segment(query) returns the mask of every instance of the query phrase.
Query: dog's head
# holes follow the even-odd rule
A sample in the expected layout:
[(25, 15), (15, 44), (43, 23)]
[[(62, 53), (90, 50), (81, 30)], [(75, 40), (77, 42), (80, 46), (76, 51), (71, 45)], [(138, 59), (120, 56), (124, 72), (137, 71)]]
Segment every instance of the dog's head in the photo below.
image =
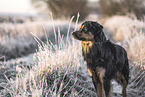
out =
[(103, 37), (99, 34), (104, 33), (102, 32), (103, 26), (96, 22), (91, 21), (87, 21), (83, 23), (78, 31), (73, 32), (72, 34), (75, 39), (83, 41), (94, 41), (98, 42), (101, 40), (99, 38)]

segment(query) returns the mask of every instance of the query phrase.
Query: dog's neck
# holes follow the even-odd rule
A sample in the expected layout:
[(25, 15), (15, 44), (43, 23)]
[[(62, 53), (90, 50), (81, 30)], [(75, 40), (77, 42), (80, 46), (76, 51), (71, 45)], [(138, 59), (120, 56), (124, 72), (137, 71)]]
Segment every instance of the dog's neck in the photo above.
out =
[(82, 41), (83, 52), (84, 54), (89, 53), (91, 52), (89, 51), (91, 51), (93, 46), (96, 45), (96, 46), (100, 44), (100, 42), (87, 41)]
[(97, 42), (94, 40), (90, 41), (82, 41), (82, 44), (84, 44), (88, 46), (93, 46), (94, 42), (96, 44), (100, 44), (100, 42)]
[(85, 61), (86, 59), (87, 63), (92, 62), (91, 56), (93, 56), (94, 49), (96, 52), (97, 49), (96, 48), (100, 43), (100, 42), (86, 41), (82, 41), (82, 51), (84, 58)]

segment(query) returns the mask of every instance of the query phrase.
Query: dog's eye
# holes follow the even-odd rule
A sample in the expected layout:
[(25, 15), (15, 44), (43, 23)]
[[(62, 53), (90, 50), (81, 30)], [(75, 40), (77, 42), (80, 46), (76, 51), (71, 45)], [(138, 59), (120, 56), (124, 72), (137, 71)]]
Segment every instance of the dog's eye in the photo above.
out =
[(84, 33), (88, 34), (88, 30), (85, 26), (83, 29)]
[(87, 27), (84, 27), (84, 30), (87, 31), (88, 30)]
[(87, 31), (87, 28), (85, 27), (81, 30), (85, 32)]

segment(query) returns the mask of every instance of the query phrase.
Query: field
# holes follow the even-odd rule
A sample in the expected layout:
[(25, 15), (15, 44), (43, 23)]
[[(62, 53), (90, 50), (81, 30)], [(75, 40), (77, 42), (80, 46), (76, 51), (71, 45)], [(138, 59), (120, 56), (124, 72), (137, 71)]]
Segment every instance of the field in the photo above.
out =
[[(72, 31), (73, 31), (79, 28), (80, 24), (79, 22), (73, 23), (72, 20), (68, 21), (59, 21), (51, 20), (48, 22), (31, 22), (20, 24), (9, 24), (11, 23), (0, 24), (0, 56), (1, 54), (0, 61), (0, 97), (43, 97), (41, 96), (50, 97), (95, 97), (96, 94), (93, 86), (91, 78), (89, 76), (86, 66), (86, 62), (84, 62), (81, 50), (81, 43), (73, 39), (71, 35)], [(130, 77), (129, 84), (127, 88), (127, 93), (128, 97), (145, 97), (145, 43), (144, 45), (145, 37), (145, 22), (130, 18), (126, 16), (113, 16), (113, 17), (105, 19), (102, 24), (104, 28), (105, 33), (111, 41), (124, 47), (128, 54), (130, 66)], [(121, 91), (122, 87), (114, 81), (112, 81), (112, 97), (122, 97)]]

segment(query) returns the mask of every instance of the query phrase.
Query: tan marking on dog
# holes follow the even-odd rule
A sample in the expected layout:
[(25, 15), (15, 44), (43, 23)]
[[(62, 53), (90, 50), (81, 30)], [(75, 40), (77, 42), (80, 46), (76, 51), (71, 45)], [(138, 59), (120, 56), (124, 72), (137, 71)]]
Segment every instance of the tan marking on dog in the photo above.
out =
[(103, 62), (104, 62), (104, 59), (99, 59)]
[(100, 84), (99, 83), (97, 89), (98, 87), (98, 92), (97, 92), (99, 97), (106, 97), (104, 87), (103, 77), (105, 76), (105, 69), (100, 67), (97, 67), (96, 70), (97, 76), (99, 76)]
[(123, 97), (127, 97), (126, 91), (127, 83), (122, 73), (120, 72), (118, 72), (117, 75), (117, 81), (121, 81), (120, 82), (122, 85), (122, 91)]
[(80, 25), (80, 29), (84, 29), (82, 28), (86, 25), (82, 25), (81, 27)]
[(106, 97), (105, 92), (103, 85), (103, 83), (98, 83), (97, 86), (97, 96), (100, 97)]
[(88, 71), (91, 77), (92, 77), (92, 70), (91, 72), (90, 68), (88, 68)]
[(90, 32), (89, 31), (86, 35), (84, 32), (81, 34), (81, 38), (85, 38), (86, 40), (84, 41), (93, 41), (94, 39), (94, 35)]
[(97, 76), (98, 74), (100, 78), (103, 78), (105, 75), (105, 69), (101, 67), (96, 67)]
[(121, 84), (121, 72), (117, 72), (116, 80), (119, 81), (120, 81)]
[(82, 45), (84, 54), (90, 53), (90, 49), (92, 48), (93, 44), (91, 41), (82, 41)]

